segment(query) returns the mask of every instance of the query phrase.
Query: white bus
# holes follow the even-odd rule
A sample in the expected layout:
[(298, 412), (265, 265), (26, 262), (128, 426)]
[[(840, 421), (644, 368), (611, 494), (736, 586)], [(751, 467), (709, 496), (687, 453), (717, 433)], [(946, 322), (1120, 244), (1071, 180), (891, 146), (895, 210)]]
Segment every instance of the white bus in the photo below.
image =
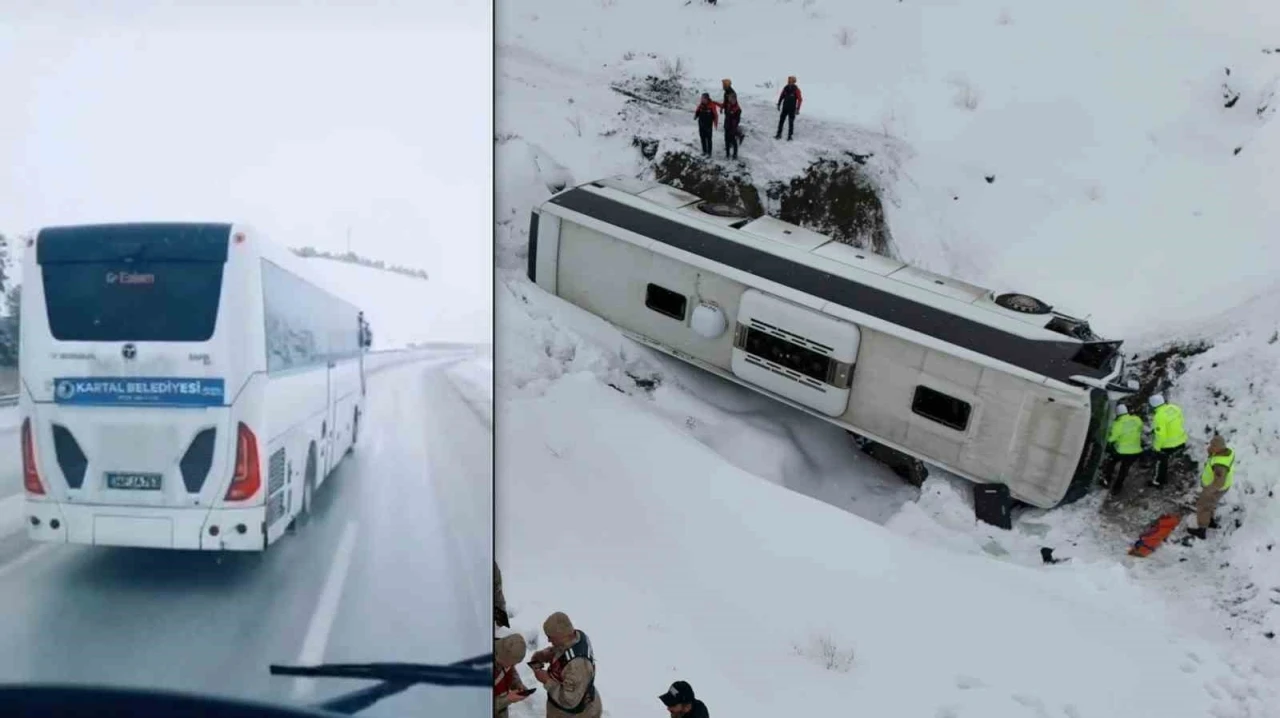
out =
[(311, 510), (314, 493), (357, 442), (365, 395), (364, 354), (370, 338), (362, 313), (311, 277), (306, 262), (243, 224), (139, 223), (45, 228), (26, 247), (20, 338), (20, 433), (28, 536), (35, 541), (91, 545), (210, 550), (262, 551)]
[(1004, 484), (1013, 498), (1044, 509), (1079, 499), (1089, 490), (1101, 462), (1114, 400), (1132, 390), (1116, 383), (1125, 371), (1120, 341), (1097, 337), (1087, 323), (1026, 294), (990, 291), (837, 242), (827, 236), (766, 216), (758, 217), (657, 182), (619, 175), (565, 189), (535, 207), (530, 217), (527, 275), (540, 288), (609, 322), (639, 342), (842, 427), (856, 435), (979, 483)]

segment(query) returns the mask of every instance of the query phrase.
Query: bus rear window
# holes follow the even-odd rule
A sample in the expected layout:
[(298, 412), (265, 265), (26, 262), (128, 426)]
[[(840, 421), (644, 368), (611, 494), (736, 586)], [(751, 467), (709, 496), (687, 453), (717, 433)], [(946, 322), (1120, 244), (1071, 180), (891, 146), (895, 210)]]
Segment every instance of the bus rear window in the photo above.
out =
[(214, 332), (219, 305), (224, 263), (220, 261), (143, 261), (78, 262), (45, 264), (41, 267), (48, 320), (53, 338), (60, 341), (100, 341), (111, 342), (144, 341), (195, 342), (208, 341)]

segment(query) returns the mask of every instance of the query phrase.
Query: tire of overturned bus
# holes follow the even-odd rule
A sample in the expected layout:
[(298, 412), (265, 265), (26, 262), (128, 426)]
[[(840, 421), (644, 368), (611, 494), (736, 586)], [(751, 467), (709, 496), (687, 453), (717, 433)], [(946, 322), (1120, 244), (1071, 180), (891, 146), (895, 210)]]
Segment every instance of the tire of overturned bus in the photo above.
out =
[(1035, 297), (1019, 293), (1006, 293), (996, 296), (994, 300), (997, 305), (1010, 311), (1034, 315), (1047, 314), (1052, 311), (1052, 306)]

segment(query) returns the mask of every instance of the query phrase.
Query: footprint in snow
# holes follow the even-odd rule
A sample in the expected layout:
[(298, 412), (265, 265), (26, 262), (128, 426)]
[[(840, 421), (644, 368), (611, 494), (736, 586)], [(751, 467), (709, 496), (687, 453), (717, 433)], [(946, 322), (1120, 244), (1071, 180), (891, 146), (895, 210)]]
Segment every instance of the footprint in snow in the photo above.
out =
[(1067, 718), (1082, 718), (1082, 715), (1079, 709), (1073, 704), (1067, 704), (1063, 706), (1063, 711)]
[(961, 675), (956, 677), (956, 686), (962, 690), (967, 690), (976, 688), (980, 688), (985, 686), (984, 682), (980, 679), (976, 677), (964, 675)]
[(958, 706), (952, 705), (946, 705), (939, 707), (935, 715), (936, 718), (959, 718), (959, 711)]
[(1203, 662), (1201, 657), (1197, 653), (1193, 652), (1187, 652), (1187, 657), (1199, 664)]
[(1207, 693), (1216, 700), (1221, 700), (1223, 696), (1222, 692), (1211, 682), (1206, 682), (1204, 685)]
[(1183, 663), (1179, 666), (1182, 671), (1189, 674), (1194, 673), (1197, 669), (1197, 664), (1188, 661)]

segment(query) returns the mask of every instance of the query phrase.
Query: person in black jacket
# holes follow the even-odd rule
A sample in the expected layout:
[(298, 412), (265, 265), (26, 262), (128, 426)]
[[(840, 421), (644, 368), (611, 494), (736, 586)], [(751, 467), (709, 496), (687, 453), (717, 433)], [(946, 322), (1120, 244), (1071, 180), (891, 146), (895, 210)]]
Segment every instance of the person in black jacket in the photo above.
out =
[(713, 149), (713, 131), (718, 123), (718, 112), (716, 104), (711, 99), (709, 93), (703, 93), (699, 104), (695, 111), (695, 117), (698, 123), (702, 152), (706, 156), (711, 156)]
[(725, 123), (724, 127), (726, 158), (737, 159), (739, 141), (741, 137), (740, 124), (742, 111), (735, 94), (729, 98), (723, 108)]
[(788, 141), (792, 140), (794, 132), (794, 120), (799, 111), (802, 100), (802, 95), (797, 85), (795, 76), (789, 76), (787, 83), (781, 91), (777, 103), (780, 115), (775, 139), (781, 139), (784, 122), (788, 122)]
[(670, 715), (691, 718), (709, 718), (709, 713), (705, 704), (701, 701), (696, 699), (694, 692), (690, 684), (684, 681), (675, 681), (665, 693), (661, 694), (659, 698), (667, 708)]

